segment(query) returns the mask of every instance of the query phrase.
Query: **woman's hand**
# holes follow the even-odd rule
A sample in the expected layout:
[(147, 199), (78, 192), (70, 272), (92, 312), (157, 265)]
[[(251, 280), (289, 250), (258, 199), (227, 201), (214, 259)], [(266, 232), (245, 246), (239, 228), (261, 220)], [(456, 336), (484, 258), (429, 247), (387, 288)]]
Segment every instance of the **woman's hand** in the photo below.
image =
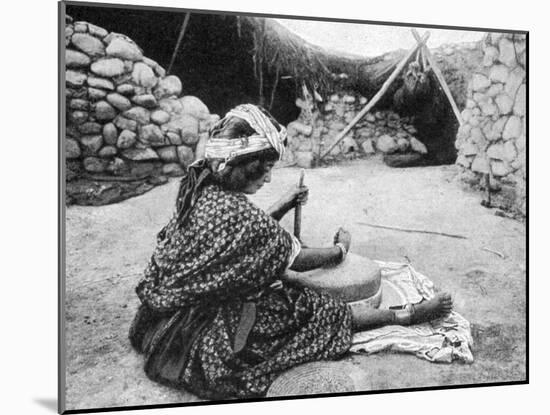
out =
[(294, 185), (289, 190), (282, 198), (282, 204), (289, 210), (299, 205), (305, 205), (307, 202), (309, 193), (309, 189), (306, 185), (302, 186)]
[(349, 251), (351, 243), (351, 234), (343, 228), (339, 228), (337, 232), (334, 237), (334, 244), (338, 243), (342, 243), (346, 249), (346, 251)]

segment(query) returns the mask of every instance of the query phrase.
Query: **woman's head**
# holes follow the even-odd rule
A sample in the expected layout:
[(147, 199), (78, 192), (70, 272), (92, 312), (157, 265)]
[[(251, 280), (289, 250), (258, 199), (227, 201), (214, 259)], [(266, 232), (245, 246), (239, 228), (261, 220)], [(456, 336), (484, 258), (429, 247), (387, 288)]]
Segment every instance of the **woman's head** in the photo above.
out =
[(207, 146), (206, 157), (212, 166), (218, 182), (225, 188), (250, 194), (254, 193), (271, 180), (271, 170), (276, 162), (281, 156), (286, 140), (286, 130), (263, 108), (247, 105), (238, 107), (230, 112), (211, 129), (209, 142)]

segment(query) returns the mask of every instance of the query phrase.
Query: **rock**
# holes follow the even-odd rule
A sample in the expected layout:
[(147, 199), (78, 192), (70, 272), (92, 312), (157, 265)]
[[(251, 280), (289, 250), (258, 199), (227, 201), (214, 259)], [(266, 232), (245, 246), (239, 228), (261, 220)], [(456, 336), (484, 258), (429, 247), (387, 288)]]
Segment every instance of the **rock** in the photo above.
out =
[(502, 136), (504, 140), (515, 139), (521, 136), (522, 132), (522, 125), (521, 118), (517, 116), (511, 116), (508, 120), (504, 128)]
[(420, 141), (414, 137), (410, 137), (410, 146), (412, 150), (418, 153), (422, 154), (426, 154), (429, 152), (428, 151), (425, 145)]
[(376, 146), (378, 150), (384, 153), (392, 153), (398, 150), (398, 146), (393, 137), (392, 137), (388, 135), (382, 135), (377, 139)]
[(88, 32), (88, 24), (85, 22), (80, 21), (74, 23), (74, 30), (75, 32), (84, 33)]
[(183, 142), (179, 133), (168, 131), (169, 132), (165, 132), (165, 134), (169, 141), (171, 145), (179, 145), (183, 144)]
[(498, 108), (494, 103), (492, 99), (488, 97), (485, 97), (487, 98), (483, 101), (479, 103), (480, 108), (483, 115), (488, 116), (494, 115), (498, 113)]
[(91, 135), (87, 136), (84, 136), (80, 138), (81, 149), (84, 156), (92, 156), (96, 154), (103, 145), (103, 139), (101, 135)]
[(151, 113), (150, 117), (151, 121), (159, 125), (161, 125), (167, 123), (170, 119), (170, 115), (166, 112), (162, 110), (156, 110)]
[(503, 116), (505, 117), (499, 117), (499, 119), (493, 123), (490, 132), (489, 132), (485, 134), (488, 140), (491, 141), (495, 141), (499, 140), (502, 136), (502, 134), (505, 125), (508, 120), (508, 117)]
[(294, 153), (294, 155), (295, 161), (297, 166), (301, 168), (311, 168), (313, 164), (313, 156), (312, 152), (308, 151), (298, 151)]
[(514, 104), (513, 109), (513, 113), (518, 116), (524, 116), (526, 113), (526, 85), (522, 84), (519, 88), (516, 95)]
[(500, 160), (491, 160), (491, 171), (494, 176), (501, 177), (505, 176), (511, 173), (511, 168), (508, 163), (505, 162)]
[(349, 95), (345, 95), (343, 98), (343, 102), (347, 104), (351, 104), (355, 103), (356, 100), (354, 96)]
[(142, 107), (137, 106), (128, 110), (123, 113), (123, 116), (127, 118), (135, 121), (143, 125), (148, 124), (150, 121), (150, 112), (146, 109)]
[(505, 38), (501, 38), (499, 42), (499, 50), (500, 52), (498, 60), (511, 68), (515, 67), (517, 64), (516, 57), (516, 53), (513, 42)]
[(138, 105), (149, 109), (153, 109), (158, 107), (158, 104), (156, 99), (153, 95), (149, 94), (145, 94), (143, 95), (137, 95), (132, 98), (132, 102), (133, 102)]
[(397, 146), (398, 144), (399, 151), (403, 152), (407, 150), (408, 149), (410, 144), (408, 139), (403, 138), (399, 138), (397, 141)]
[(504, 85), (501, 83), (493, 83), (491, 86), (485, 93), (486, 96), (493, 98), (497, 96), (502, 93), (504, 89)]
[(462, 119), (464, 123), (468, 123), (470, 120), (472, 116), (472, 110), (470, 109), (466, 109), (462, 111), (461, 116)]
[(366, 105), (368, 101), (366, 97), (361, 97), (359, 101), (360, 105), (364, 106)]
[(491, 81), (484, 75), (483, 74), (475, 73), (472, 78), (472, 89), (475, 91), (481, 91), (485, 89), (491, 85)]
[(124, 130), (137, 131), (137, 122), (133, 120), (131, 120), (121, 116), (117, 116), (114, 121), (115, 126), (119, 128), (120, 130)]
[(518, 67), (511, 72), (505, 85), (505, 92), (511, 97), (515, 97), (518, 90), (524, 81), (525, 77), (525, 71), (521, 68)]
[(143, 54), (139, 47), (134, 43), (122, 38), (118, 37), (113, 39), (109, 44), (106, 50), (107, 55), (125, 60), (138, 61), (142, 60)]
[(470, 142), (466, 142), (460, 149), (460, 154), (464, 155), (465, 156), (474, 156), (478, 154), (479, 150), (477, 146)]
[(500, 64), (493, 66), (490, 71), (489, 76), (490, 80), (494, 82), (505, 83), (506, 83), (507, 80), (510, 72), (508, 68), (504, 65)]
[(375, 152), (375, 151), (372, 140), (368, 139), (361, 144), (361, 146), (365, 154), (374, 154)]
[(92, 35), (102, 39), (109, 34), (107, 30), (103, 28), (90, 23), (88, 23), (88, 32)]
[(98, 156), (104, 158), (110, 158), (114, 157), (117, 153), (117, 151), (116, 147), (112, 146), (106, 146), (100, 149), (98, 153)]
[(87, 67), (91, 64), (91, 60), (86, 54), (70, 49), (66, 49), (65, 54), (65, 59), (66, 67), (71, 68), (78, 68)]
[(134, 86), (130, 84), (122, 84), (117, 86), (116, 91), (120, 94), (127, 96), (132, 96), (134, 93)]
[(177, 116), (172, 116), (170, 121), (162, 126), (166, 131), (170, 131), (179, 133), (181, 137), (184, 144), (190, 145), (194, 144), (198, 141), (199, 129), (199, 121), (194, 117), (190, 115), (185, 114)]
[(106, 98), (109, 103), (120, 111), (125, 111), (131, 108), (131, 102), (127, 98), (120, 94), (116, 93), (109, 93)]
[(487, 174), (489, 173), (489, 163), (487, 159), (483, 156), (479, 155), (474, 158), (474, 159), (471, 166), (471, 170), (478, 173)]
[(98, 123), (94, 122), (86, 122), (78, 126), (78, 131), (84, 135), (93, 135), (101, 133), (102, 129), (102, 125)]
[(83, 160), (83, 165), (85, 170), (91, 173), (101, 173), (105, 171), (107, 167), (108, 163), (107, 160), (102, 159), (95, 157), (88, 157)]
[(149, 148), (133, 148), (131, 149), (127, 149), (122, 152), (122, 155), (126, 158), (133, 161), (156, 160), (160, 158), (153, 149)]
[(471, 125), (465, 122), (463, 124), (459, 126), (457, 133), (457, 139), (464, 140), (462, 139), (468, 138), (472, 127)]
[(67, 87), (65, 93), (66, 91), (66, 98), (71, 99), (69, 98), (84, 99), (88, 96), (87, 89), (84, 87), (77, 87), (76, 89), (68, 87)]
[(116, 157), (111, 161), (110, 161), (107, 167), (107, 171), (108, 171), (115, 175), (121, 175), (123, 172), (128, 170), (128, 168), (126, 162), (120, 158)]
[(172, 96), (179, 97), (182, 91), (182, 85), (180, 79), (173, 75), (169, 76), (159, 80), (158, 84), (154, 90), (154, 94), (157, 99), (160, 99)]
[(504, 115), (509, 114), (512, 110), (514, 103), (513, 99), (505, 93), (502, 93), (496, 97), (495, 101), (498, 107), (500, 115)]
[(135, 83), (146, 88), (152, 88), (157, 84), (158, 80), (153, 71), (149, 66), (141, 62), (137, 62), (134, 66), (132, 74), (132, 78)]
[(482, 148), (486, 141), (486, 139), (482, 131), (479, 127), (473, 127), (471, 131), (470, 135), (472, 139), (475, 144), (479, 144), (477, 145)]
[(178, 162), (179, 158), (178, 159), (178, 154), (176, 148), (176, 146), (165, 146), (167, 147), (162, 147), (156, 148), (156, 151), (162, 161), (166, 162)]
[(82, 86), (86, 82), (87, 78), (86, 74), (72, 70), (67, 70), (66, 73), (66, 81), (67, 85), (74, 87), (78, 87)]
[(88, 34), (78, 33), (74, 33), (71, 38), (71, 41), (74, 46), (81, 51), (92, 57), (97, 57), (105, 55), (105, 48), (102, 41), (93, 36)]
[(192, 115), (198, 119), (206, 119), (210, 115), (207, 107), (201, 100), (194, 96), (185, 96), (179, 100), (183, 108), (182, 112), (186, 114)]
[(517, 151), (513, 140), (509, 140), (504, 143), (503, 148), (503, 160), (506, 161), (511, 162), (515, 160), (517, 156)]
[(74, 27), (72, 26), (66, 26), (65, 29), (65, 45), (67, 48), (70, 43), (70, 40), (74, 32)]
[(167, 144), (163, 133), (157, 125), (153, 124), (147, 124), (149, 125), (140, 126), (138, 130), (138, 135), (140, 141), (151, 146), (162, 146)]
[(492, 65), (499, 55), (499, 52), (497, 48), (493, 46), (488, 46), (485, 50), (483, 60), (483, 66), (487, 67)]
[(100, 101), (95, 104), (95, 110), (94, 114), (96, 119), (99, 120), (110, 120), (114, 119), (117, 115), (116, 111), (108, 102), (104, 101)]
[(365, 120), (370, 123), (374, 123), (376, 121), (376, 117), (371, 113), (369, 113), (365, 116)]
[(65, 154), (67, 159), (73, 159), (78, 158), (82, 155), (81, 154), (80, 148), (77, 141), (73, 139), (67, 138), (65, 141)]
[(75, 124), (81, 124), (88, 120), (88, 112), (82, 111), (73, 111), (69, 113), (69, 121), (70, 121)]
[(97, 75), (110, 78), (115, 77), (121, 75), (125, 72), (124, 64), (122, 60), (115, 58), (107, 58), (105, 59), (101, 59), (95, 62), (91, 66), (91, 71)]
[(116, 142), (116, 146), (121, 149), (127, 149), (133, 146), (136, 142), (136, 135), (133, 131), (127, 130), (123, 130), (118, 137), (117, 141)]
[(177, 152), (180, 163), (184, 165), (184, 166), (188, 166), (193, 162), (194, 158), (193, 150), (191, 148), (184, 145), (180, 145), (182, 146), (177, 146)]
[(465, 155), (459, 155), (456, 160), (455, 163), (456, 164), (465, 167), (463, 168), (468, 168), (470, 167), (472, 163), (472, 159), (464, 156)]
[(487, 150), (487, 156), (491, 159), (505, 160), (504, 159), (504, 145), (501, 143), (495, 143), (497, 144), (492, 144)]
[(102, 133), (105, 142), (109, 145), (115, 145), (117, 141), (117, 138), (118, 134), (116, 126), (112, 123), (108, 123), (103, 126)]
[(523, 152), (525, 150), (526, 144), (526, 137), (523, 133), (515, 142), (516, 143), (516, 147), (519, 152)]
[(287, 132), (290, 137), (297, 136), (295, 135), (301, 134), (307, 137), (311, 135), (313, 131), (313, 127), (310, 125), (306, 125), (302, 123), (299, 121), (294, 121), (290, 123), (289, 123), (287, 127)]
[(90, 87), (102, 89), (111, 90), (111, 91), (115, 89), (114, 84), (109, 80), (102, 78), (101, 78), (90, 76), (87, 81), (88, 86)]
[(179, 163), (167, 163), (169, 164), (164, 164), (162, 167), (162, 173), (164, 174), (172, 177), (181, 176), (185, 174), (185, 170), (183, 169)]
[[(150, 175), (154, 172), (156, 167), (156, 163), (155, 162), (151, 162), (139, 161), (141, 162), (132, 163), (130, 171), (130, 175), (135, 177), (146, 176)], [(149, 180), (153, 179), (152, 176)]]
[(69, 108), (75, 110), (80, 110), (85, 111), (89, 110), (89, 103), (87, 100), (81, 99), (72, 99), (69, 103)]
[(104, 91), (100, 89), (92, 88), (88, 88), (88, 95), (89, 99), (93, 101), (97, 101), (102, 99), (106, 97), (107, 93)]
[(164, 98), (166, 99), (159, 100), (159, 108), (171, 114), (181, 114), (183, 111), (183, 107), (179, 99), (173, 98)]

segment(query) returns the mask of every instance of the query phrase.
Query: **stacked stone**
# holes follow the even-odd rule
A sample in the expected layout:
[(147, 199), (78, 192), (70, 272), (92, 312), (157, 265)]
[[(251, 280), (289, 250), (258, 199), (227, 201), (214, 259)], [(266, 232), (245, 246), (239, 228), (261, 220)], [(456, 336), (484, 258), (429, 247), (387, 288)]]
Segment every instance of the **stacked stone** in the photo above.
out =
[(195, 158), (195, 151), (201, 151), (198, 143), (205, 140), (209, 127), (220, 118), (209, 113), (208, 109), (198, 98), (191, 96), (180, 97), (182, 90), (181, 81), (175, 76), (166, 76), (165, 70), (154, 61), (144, 56), (142, 50), (129, 38), (121, 34), (113, 33), (87, 22), (73, 22), (69, 20), (65, 27), (67, 125), (66, 154), (69, 170), (76, 165), (91, 173), (122, 175), (134, 175), (151, 171), (158, 168), (166, 175), (179, 175), (183, 173), (182, 167), (188, 166)]
[[(368, 155), (379, 153), (387, 154), (401, 152), (415, 152), (423, 154), (427, 153), (427, 148), (413, 135), (417, 132), (409, 117), (401, 117), (392, 110), (384, 110), (366, 114), (339, 143), (332, 149), (327, 158), (340, 158), (353, 157), (362, 153)], [(316, 157), (332, 145), (339, 134), (355, 117), (367, 103), (367, 98), (346, 93), (332, 95), (330, 99), (308, 124), (301, 118), (287, 125), (291, 151), (297, 164), (303, 167), (310, 167)]]
[(514, 189), (512, 207), (526, 215), (526, 74), (525, 70), (526, 60), (526, 35), (495, 33), (487, 34), (482, 44), (484, 54), (482, 67), (473, 75), (468, 87), (468, 98), (462, 116), (464, 123), (459, 129), (456, 142), (458, 153), (457, 164), (464, 168), (464, 176), (470, 182), (483, 184), (485, 175), (489, 174), (493, 186), (499, 188), (510, 188)]

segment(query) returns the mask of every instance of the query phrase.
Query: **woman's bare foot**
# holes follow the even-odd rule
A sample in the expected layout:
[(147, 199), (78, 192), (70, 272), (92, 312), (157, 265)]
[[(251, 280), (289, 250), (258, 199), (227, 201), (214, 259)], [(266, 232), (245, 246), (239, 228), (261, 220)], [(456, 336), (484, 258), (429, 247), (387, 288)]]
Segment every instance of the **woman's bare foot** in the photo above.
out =
[(450, 293), (438, 293), (433, 299), (414, 305), (414, 312), (411, 317), (411, 324), (423, 323), (429, 321), (448, 315), (452, 310), (452, 299)]

